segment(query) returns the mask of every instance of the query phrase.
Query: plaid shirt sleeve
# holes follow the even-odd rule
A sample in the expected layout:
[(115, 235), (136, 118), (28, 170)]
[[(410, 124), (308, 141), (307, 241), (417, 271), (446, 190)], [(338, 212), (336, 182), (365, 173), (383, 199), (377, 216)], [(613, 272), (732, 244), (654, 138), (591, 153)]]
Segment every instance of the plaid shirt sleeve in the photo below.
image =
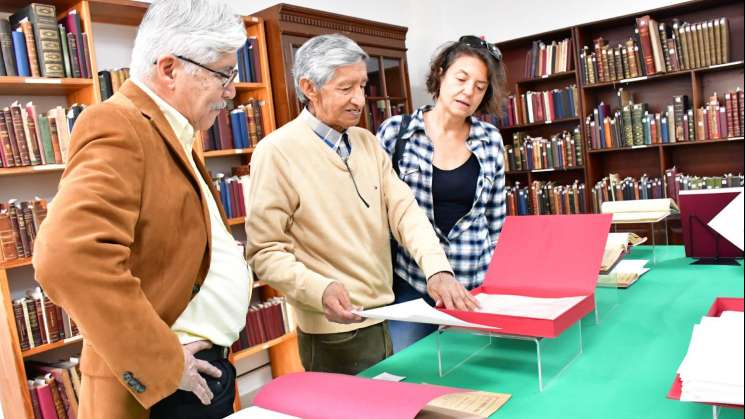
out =
[(487, 204), (485, 210), (488, 225), (490, 242), (493, 251), (494, 246), (495, 246), (503, 225), (506, 213), (505, 188), (504, 151), (503, 141), (499, 131), (494, 128), (489, 130), (489, 134), (496, 149), (496, 174), (492, 190), (492, 195)]
[(392, 157), (394, 150), (395, 144), (401, 124), (402, 116), (395, 116), (386, 120), (379, 128), (376, 135), (385, 151)]

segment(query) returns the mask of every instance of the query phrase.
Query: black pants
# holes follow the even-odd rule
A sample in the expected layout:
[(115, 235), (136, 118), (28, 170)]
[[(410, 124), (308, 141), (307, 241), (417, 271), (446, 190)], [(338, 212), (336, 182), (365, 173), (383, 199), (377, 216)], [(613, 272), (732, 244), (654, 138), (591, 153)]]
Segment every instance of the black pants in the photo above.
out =
[(235, 382), (236, 374), (234, 366), (220, 352), (218, 348), (198, 352), (194, 357), (207, 361), (222, 372), (221, 378), (215, 378), (202, 374), (213, 394), (213, 398), (210, 405), (203, 405), (193, 392), (179, 390), (160, 401), (151, 408), (150, 419), (221, 419), (233, 413), (233, 404), (235, 397)]

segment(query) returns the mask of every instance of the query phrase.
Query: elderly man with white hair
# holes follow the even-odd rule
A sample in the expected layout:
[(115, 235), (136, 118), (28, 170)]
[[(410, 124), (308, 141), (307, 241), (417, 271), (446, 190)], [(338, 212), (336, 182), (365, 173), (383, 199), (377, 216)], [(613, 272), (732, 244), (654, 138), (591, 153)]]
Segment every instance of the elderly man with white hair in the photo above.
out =
[(297, 51), (293, 71), (296, 91), (305, 108), (298, 117), (262, 140), (252, 156), (252, 181), (246, 226), (249, 263), (260, 278), (284, 293), (296, 310), (301, 360), (306, 370), (355, 374), (390, 355), (392, 350), (387, 323), (363, 318), (353, 313), (354, 308), (374, 308), (393, 302), (390, 233), (408, 251), (426, 274), (430, 295), (449, 308), (473, 309), (477, 303), (454, 278), (451, 267), (431, 225), (406, 184), (396, 176), (388, 156), (372, 133), (356, 126), (365, 106), (364, 88), (367, 82), (366, 53), (353, 41), (341, 34), (318, 36), (309, 40)]
[(251, 275), (241, 251), (228, 231), (227, 223), (206, 170), (191, 148), (197, 131), (210, 128), (226, 101), (234, 98), (236, 51), (247, 40), (243, 21), (225, 5), (216, 0), (155, 0), (146, 12), (135, 41), (131, 65), (132, 80), (125, 83), (113, 97), (84, 111), (73, 129), (69, 160), (56, 196), (37, 237), (34, 258), (37, 279), (52, 300), (64, 308), (77, 323), (84, 338), (81, 366), (82, 375), (78, 419), (107, 418), (222, 418), (233, 411), (235, 370), (226, 357), (228, 348), (244, 326), (251, 292)]

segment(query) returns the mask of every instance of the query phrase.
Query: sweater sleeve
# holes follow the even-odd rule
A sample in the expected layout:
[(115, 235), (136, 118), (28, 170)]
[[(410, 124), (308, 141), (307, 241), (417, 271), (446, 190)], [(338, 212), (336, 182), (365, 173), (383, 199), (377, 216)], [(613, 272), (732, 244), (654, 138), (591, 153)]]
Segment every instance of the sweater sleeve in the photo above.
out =
[(268, 141), (259, 143), (251, 158), (251, 183), (249, 205), (246, 224), (247, 244), (247, 257), (252, 268), (259, 278), (283, 293), (291, 300), (309, 310), (323, 313), (322, 297), (325, 290), (333, 281), (311, 270), (296, 258), (293, 244), (287, 232), (292, 222), (293, 215), (299, 204), (298, 196), (289, 178), (291, 169), (289, 162), (275, 146)]

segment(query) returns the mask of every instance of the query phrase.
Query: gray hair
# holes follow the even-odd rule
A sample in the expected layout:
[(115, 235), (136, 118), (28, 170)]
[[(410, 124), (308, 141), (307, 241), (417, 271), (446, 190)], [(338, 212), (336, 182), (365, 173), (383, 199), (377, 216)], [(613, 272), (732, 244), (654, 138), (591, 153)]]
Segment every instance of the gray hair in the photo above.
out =
[[(131, 76), (139, 80), (147, 79), (152, 75), (157, 59), (168, 54), (181, 55), (201, 63), (208, 64), (217, 61), (222, 54), (233, 53), (246, 42), (246, 31), (241, 17), (237, 15), (224, 3), (214, 0), (154, 0), (148, 9), (138, 30), (132, 53), (130, 67)], [(196, 67), (188, 64), (189, 71), (196, 71)]]
[(340, 34), (329, 34), (314, 37), (305, 42), (297, 51), (292, 73), (296, 92), (298, 99), (303, 105), (309, 101), (300, 88), (300, 80), (306, 78), (319, 88), (325, 85), (333, 76), (336, 69), (343, 66), (357, 63), (370, 57), (352, 39)]

